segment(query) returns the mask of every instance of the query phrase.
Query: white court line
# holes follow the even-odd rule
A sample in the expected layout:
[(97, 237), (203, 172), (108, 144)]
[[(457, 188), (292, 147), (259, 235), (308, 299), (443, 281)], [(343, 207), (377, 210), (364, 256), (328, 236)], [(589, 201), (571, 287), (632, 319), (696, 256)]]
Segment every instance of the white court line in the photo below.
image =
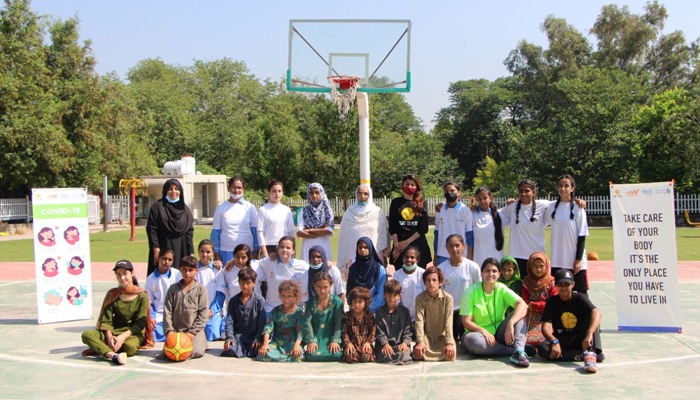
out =
[(11, 285), (25, 282), (25, 281), (13, 281), (15, 282), (10, 282), (2, 283), (1, 282), (0, 287), (7, 286)]
[[(235, 377), (246, 377), (263, 379), (270, 378), (279, 378), (303, 380), (378, 380), (395, 379), (396, 374), (380, 375), (376, 374), (368, 375), (300, 375), (244, 373), (224, 372), (193, 370), (188, 370), (161, 364), (142, 362), (134, 366), (146, 366), (157, 367), (162, 369), (141, 368), (132, 370), (145, 373), (166, 374)], [(446, 377), (469, 376), (529, 374), (534, 374), (540, 372), (548, 373), (554, 370), (561, 371), (560, 367), (553, 363), (546, 364), (541, 368), (529, 369), (512, 369), (501, 371), (484, 371), (464, 372), (432, 373), (428, 372), (420, 375), (431, 377)], [(0, 359), (11, 361), (88, 369), (99, 369), (115, 371), (113, 366), (97, 365), (93, 362), (83, 364), (39, 359), (1, 354)], [(700, 354), (684, 356), (616, 363), (599, 364), (597, 368), (613, 368), (656, 363), (673, 362), (700, 358)], [(419, 369), (427, 363), (417, 363), (415, 367), (402, 368), (402, 372), (411, 369)]]

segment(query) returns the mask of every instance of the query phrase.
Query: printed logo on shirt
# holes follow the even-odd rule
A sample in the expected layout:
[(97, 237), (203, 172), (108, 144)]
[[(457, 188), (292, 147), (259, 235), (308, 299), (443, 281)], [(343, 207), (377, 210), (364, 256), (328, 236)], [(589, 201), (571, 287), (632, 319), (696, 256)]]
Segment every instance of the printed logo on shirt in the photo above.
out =
[(158, 287), (157, 286), (153, 286), (152, 290), (155, 292), (158, 291)]
[(413, 220), (415, 216), (415, 214), (412, 208), (408, 207), (405, 207), (401, 212), (402, 218), (405, 220)]
[(449, 279), (445, 278), (444, 279), (444, 286), (448, 286), (450, 283)]
[(569, 312), (564, 312), (561, 317), (561, 321), (563, 326), (567, 329), (571, 329), (575, 328), (577, 323), (577, 319), (575, 315)]

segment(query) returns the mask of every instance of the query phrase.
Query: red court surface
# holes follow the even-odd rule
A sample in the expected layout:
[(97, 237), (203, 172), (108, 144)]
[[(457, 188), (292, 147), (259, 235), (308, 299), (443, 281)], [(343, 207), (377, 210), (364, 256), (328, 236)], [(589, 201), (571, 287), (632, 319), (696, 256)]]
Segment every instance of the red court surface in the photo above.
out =
[[(30, 262), (0, 262), (0, 272), (1, 280), (10, 282), (19, 281), (35, 281), (34, 263)], [(615, 276), (614, 261), (589, 261), (588, 266), (589, 282), (615, 282)], [(700, 282), (700, 261), (678, 261), (678, 270), (679, 282)], [(114, 263), (94, 262), (92, 265), (92, 280), (97, 282), (106, 281), (111, 281), (115, 278), (112, 270)], [(135, 272), (138, 279), (145, 280), (146, 274), (146, 263), (134, 263)]]

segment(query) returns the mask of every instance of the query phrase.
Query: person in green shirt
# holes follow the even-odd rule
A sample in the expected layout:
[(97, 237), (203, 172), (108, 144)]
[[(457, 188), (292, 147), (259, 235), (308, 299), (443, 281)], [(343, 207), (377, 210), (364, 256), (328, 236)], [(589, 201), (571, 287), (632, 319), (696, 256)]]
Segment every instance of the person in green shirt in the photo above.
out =
[(155, 322), (150, 319), (150, 304), (148, 296), (145, 290), (139, 287), (136, 278), (133, 274), (133, 264), (127, 260), (119, 260), (113, 269), (118, 284), (117, 288), (110, 289), (106, 294), (95, 329), (88, 330), (82, 333), (82, 340), (89, 348), (81, 353), (85, 356), (94, 355), (101, 356), (119, 365), (124, 365), (127, 361), (127, 356), (135, 356), (140, 347), (152, 347), (154, 343), (153, 334)]
[[(480, 356), (510, 356), (510, 361), (517, 365), (525, 367), (529, 367), (529, 359), (524, 349), (526, 342), (526, 328), (524, 317), (527, 311), (527, 305), (519, 296), (502, 283), (498, 282), (499, 274), (499, 261), (493, 258), (488, 258), (483, 263), (481, 268), (482, 282), (478, 282), (466, 289), (462, 299), (460, 313), (465, 330), (462, 340), (462, 344), (468, 353)], [(515, 310), (507, 316), (506, 311), (510, 306)]]

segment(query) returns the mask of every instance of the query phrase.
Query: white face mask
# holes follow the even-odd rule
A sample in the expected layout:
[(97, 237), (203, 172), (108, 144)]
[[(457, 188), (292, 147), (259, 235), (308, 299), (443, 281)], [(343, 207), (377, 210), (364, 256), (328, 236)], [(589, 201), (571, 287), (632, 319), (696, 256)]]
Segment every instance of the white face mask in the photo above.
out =
[(241, 194), (234, 194), (229, 192), (230, 197), (235, 200), (239, 200), (244, 196)]

